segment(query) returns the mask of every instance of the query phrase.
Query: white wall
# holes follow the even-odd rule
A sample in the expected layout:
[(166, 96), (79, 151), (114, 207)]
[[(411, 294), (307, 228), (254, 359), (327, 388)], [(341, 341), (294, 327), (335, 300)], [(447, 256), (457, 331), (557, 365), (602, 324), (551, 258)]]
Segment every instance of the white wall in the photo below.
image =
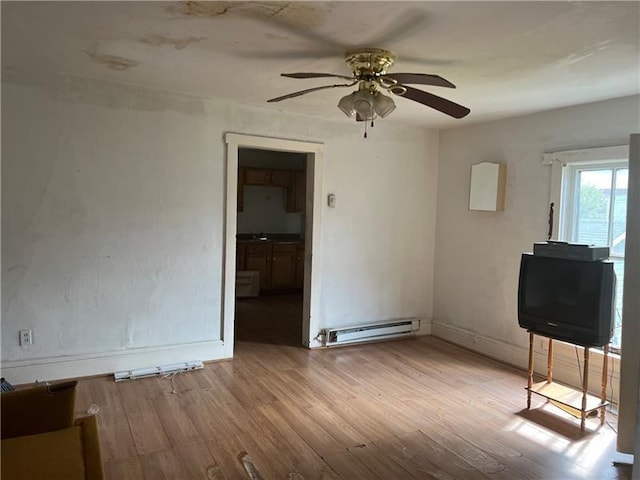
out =
[[(320, 326), (336, 326), (407, 316), (431, 317), (437, 164), (437, 133), (380, 122), (365, 141), (359, 124), (281, 113), (265, 109), (62, 76), (33, 75), (21, 70), (4, 70), (2, 94), (2, 266), (2, 374), (14, 383), (100, 373), (198, 358), (205, 360), (230, 356), (232, 349), (220, 340), (225, 171), (224, 131), (325, 142), (323, 187), (338, 196), (338, 208), (325, 209), (320, 247), (323, 253)], [(33, 329), (35, 344), (26, 348), (18, 347), (18, 330)]]
[[(627, 144), (630, 133), (640, 129), (640, 96), (612, 100), (442, 131), (440, 137), (440, 155), (437, 212), (435, 268), (435, 296), (433, 333), (513, 364), (526, 368), (528, 334), (517, 325), (517, 287), (521, 252), (531, 251), (533, 242), (545, 240), (547, 234), (551, 167), (541, 165), (542, 154), (546, 152), (603, 146)], [(507, 163), (506, 203), (504, 212), (492, 213), (468, 210), (470, 170), (472, 164), (485, 161)], [(579, 381), (574, 358), (572, 364), (567, 360), (565, 370), (571, 369), (571, 381)], [(599, 386), (596, 367), (592, 385)], [(560, 369), (563, 362), (555, 362)]]
[(433, 297), (433, 254), (435, 234), (435, 201), (437, 190), (438, 132), (423, 132), (415, 137), (410, 129), (399, 128), (391, 131), (381, 120), (365, 141), (360, 130), (355, 135), (356, 149), (351, 146), (353, 140), (345, 136), (326, 143), (324, 173), (324, 200), (329, 192), (336, 195), (338, 205), (334, 208), (324, 208), (323, 217), (322, 321), (324, 326), (356, 325), (374, 320), (416, 316), (430, 322)]

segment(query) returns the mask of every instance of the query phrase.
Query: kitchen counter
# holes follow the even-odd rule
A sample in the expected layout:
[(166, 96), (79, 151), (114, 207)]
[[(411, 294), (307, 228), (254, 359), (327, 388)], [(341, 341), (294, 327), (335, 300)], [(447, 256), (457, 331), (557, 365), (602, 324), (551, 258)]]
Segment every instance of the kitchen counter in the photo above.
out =
[(248, 244), (270, 244), (276, 243), (280, 244), (287, 243), (297, 244), (298, 243), (304, 243), (304, 239), (300, 238), (298, 234), (265, 234), (262, 240), (258, 234), (237, 234), (237, 243)]

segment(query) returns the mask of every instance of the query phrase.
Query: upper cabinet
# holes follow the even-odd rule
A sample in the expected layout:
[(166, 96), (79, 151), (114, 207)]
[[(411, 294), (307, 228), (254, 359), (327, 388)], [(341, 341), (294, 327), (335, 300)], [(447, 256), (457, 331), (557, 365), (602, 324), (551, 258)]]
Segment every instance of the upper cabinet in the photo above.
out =
[(289, 170), (271, 170), (270, 177), (270, 184), (274, 186), (278, 186), (286, 188), (291, 188), (293, 181), (293, 171)]
[(293, 183), (292, 188), (288, 190), (287, 205), (287, 213), (305, 213), (306, 201), (306, 171), (293, 171)]
[(291, 170), (284, 170), (252, 168), (245, 168), (245, 185), (274, 186), (289, 188), (292, 186), (292, 179), (293, 175)]
[(237, 203), (239, 212), (244, 211), (244, 186), (266, 186), (281, 187), (286, 189), (286, 207), (285, 209), (287, 213), (304, 213), (306, 204), (306, 172), (293, 170), (279, 169), (266, 169), (260, 168), (240, 167), (238, 170), (238, 196)]

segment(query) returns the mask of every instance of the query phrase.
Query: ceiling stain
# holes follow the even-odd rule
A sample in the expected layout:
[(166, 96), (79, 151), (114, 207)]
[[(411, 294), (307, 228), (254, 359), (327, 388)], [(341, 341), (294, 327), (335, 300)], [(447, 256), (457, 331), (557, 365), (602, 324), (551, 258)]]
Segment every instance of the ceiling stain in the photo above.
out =
[(197, 37), (175, 38), (162, 35), (148, 35), (145, 37), (140, 39), (139, 42), (155, 46), (169, 45), (173, 45), (176, 50), (181, 50), (185, 48), (194, 43), (200, 42), (207, 37)]
[(130, 68), (138, 65), (138, 61), (118, 56), (105, 54), (99, 54), (94, 52), (88, 51), (84, 52), (90, 57), (93, 62), (102, 64), (112, 69), (119, 70), (126, 70)]
[(199, 1), (180, 1), (173, 4), (166, 8), (166, 11), (172, 15), (181, 16), (211, 17), (215, 17), (226, 14), (234, 5), (234, 2), (226, 1), (213, 1), (209, 2)]
[(285, 35), (269, 33), (269, 32), (264, 34), (264, 37), (267, 39), (284, 40), (286, 40), (290, 37), (285, 36)]
[[(281, 2), (268, 2), (273, 9), (275, 4), (275, 9), (272, 14), (267, 14), (267, 16), (276, 18), (288, 25), (299, 28), (313, 28), (318, 27), (324, 24), (327, 14), (333, 7), (332, 2), (323, 2), (319, 3), (303, 2), (289, 2), (284, 4)], [(254, 2), (258, 4), (261, 2)]]
[(305, 28), (316, 27), (323, 24), (327, 12), (333, 8), (333, 2), (312, 3), (308, 2), (257, 1), (256, 1), (180, 1), (172, 4), (165, 9), (170, 15), (182, 17), (207, 17), (212, 18), (234, 13), (252, 18), (266, 20), (273, 18), (292, 27)]

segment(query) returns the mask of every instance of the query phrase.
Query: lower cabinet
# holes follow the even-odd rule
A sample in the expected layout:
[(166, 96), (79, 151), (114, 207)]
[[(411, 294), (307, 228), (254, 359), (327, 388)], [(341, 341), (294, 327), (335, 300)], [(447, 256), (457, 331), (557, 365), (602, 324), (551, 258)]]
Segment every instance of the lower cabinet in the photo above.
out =
[(246, 260), (246, 246), (243, 244), (237, 244), (236, 255), (236, 269), (237, 271), (246, 270), (245, 262)]
[(246, 245), (246, 255), (244, 264), (246, 270), (254, 270), (259, 272), (260, 291), (271, 288), (271, 245), (265, 244), (260, 245)]
[(296, 258), (296, 244), (274, 244), (273, 247), (271, 273), (271, 289), (275, 290), (282, 289), (288, 289), (295, 288)]
[[(272, 243), (270, 244), (249, 244), (243, 245), (245, 254), (244, 263), (238, 257), (237, 264), (243, 264), (245, 270), (254, 270), (259, 272), (260, 291), (269, 291), (288, 290), (302, 288), (303, 282), (303, 276), (302, 272), (304, 259), (304, 245), (293, 243)], [(242, 248), (238, 247), (237, 251), (240, 254)]]

